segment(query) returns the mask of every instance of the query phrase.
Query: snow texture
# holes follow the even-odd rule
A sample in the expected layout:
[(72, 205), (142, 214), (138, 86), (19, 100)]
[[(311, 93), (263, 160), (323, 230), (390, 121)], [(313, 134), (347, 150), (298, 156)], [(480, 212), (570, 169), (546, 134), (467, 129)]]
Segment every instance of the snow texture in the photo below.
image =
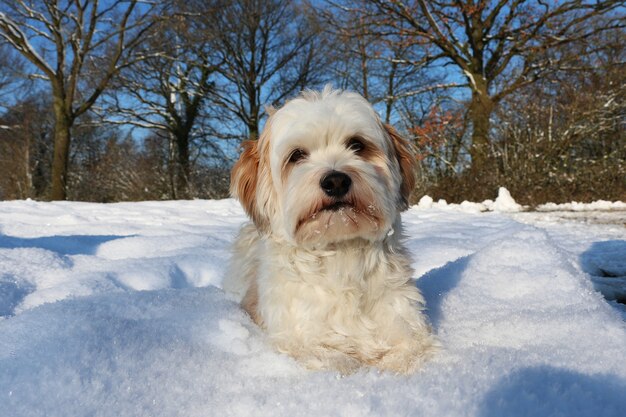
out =
[(626, 210), (626, 203), (620, 201), (612, 202), (602, 200), (598, 200), (591, 203), (586, 203), (574, 202), (561, 204), (549, 203), (541, 205), (537, 207), (537, 211), (583, 211), (606, 210)]
[[(412, 416), (621, 416), (626, 408), (626, 325), (617, 303), (607, 301), (594, 287), (593, 276), (612, 280), (626, 274), (626, 230), (622, 224), (586, 224), (552, 219), (544, 214), (482, 212), (483, 203), (449, 205), (426, 198), (403, 215), (408, 248), (413, 255), (417, 285), (425, 295), (430, 319), (444, 349), (418, 373), (407, 378), (366, 368), (343, 379), (333, 372), (311, 372), (271, 349), (261, 331), (220, 288), (229, 255), (229, 246), (245, 216), (234, 200), (127, 203), (116, 204), (9, 202), (0, 204), (0, 416)], [(517, 208), (508, 194), (500, 193), (490, 210)]]
[(491, 200), (486, 200), (481, 203), (465, 201), (459, 204), (450, 204), (446, 202), (446, 200), (441, 199), (436, 202), (429, 196), (425, 195), (419, 201), (417, 206), (422, 209), (429, 209), (434, 208), (455, 210), (470, 213), (477, 213), (486, 211), (490, 211), (506, 213), (512, 213), (524, 211), (524, 207), (517, 203), (505, 187), (499, 187), (498, 196), (495, 201)]

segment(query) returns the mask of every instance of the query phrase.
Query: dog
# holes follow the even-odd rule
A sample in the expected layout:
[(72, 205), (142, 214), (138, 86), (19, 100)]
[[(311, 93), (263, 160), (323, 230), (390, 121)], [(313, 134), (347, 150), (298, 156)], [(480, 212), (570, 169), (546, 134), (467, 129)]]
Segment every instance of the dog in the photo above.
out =
[(236, 240), (224, 290), (232, 294), (254, 321), (266, 331), (270, 342), (279, 351), (290, 355), (310, 369), (335, 370), (348, 375), (365, 364), (400, 374), (411, 374), (436, 351), (438, 344), (423, 313), (424, 301), (412, 279), (411, 260), (402, 243), (401, 212), (408, 208), (410, 194), (415, 184), (415, 158), (408, 143), (390, 126), (383, 124), (370, 103), (357, 93), (327, 87), (320, 92), (305, 91), (278, 110), (272, 110), (258, 141), (245, 141), (241, 155), (231, 171), (231, 194), (239, 200), (253, 222), (243, 226)]

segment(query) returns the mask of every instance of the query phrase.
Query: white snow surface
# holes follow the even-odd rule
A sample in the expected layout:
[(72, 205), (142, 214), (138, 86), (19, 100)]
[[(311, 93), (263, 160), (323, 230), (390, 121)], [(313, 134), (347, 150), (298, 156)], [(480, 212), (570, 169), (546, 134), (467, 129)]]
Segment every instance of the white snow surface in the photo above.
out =
[(602, 200), (598, 200), (590, 203), (573, 202), (560, 204), (550, 203), (542, 204), (537, 207), (537, 211), (583, 211), (606, 210), (626, 210), (626, 203), (621, 201), (616, 201), (614, 202)]
[(490, 211), (506, 213), (512, 213), (524, 211), (524, 207), (516, 202), (508, 190), (504, 187), (500, 187), (498, 191), (498, 195), (495, 201), (491, 200), (486, 200), (481, 203), (477, 203), (465, 201), (459, 204), (449, 203), (445, 200), (441, 199), (436, 202), (428, 195), (423, 196), (419, 201), (417, 206), (422, 209), (428, 209), (435, 208), (456, 210), (466, 212), (476, 212)]
[(430, 200), (403, 213), (407, 246), (414, 257), (415, 278), (427, 301), (427, 312), (444, 349), (419, 372), (407, 378), (366, 368), (343, 379), (335, 373), (306, 371), (290, 358), (272, 351), (262, 332), (220, 288), (228, 260), (230, 244), (246, 216), (234, 200), (93, 204), (89, 203), (16, 201), (0, 203), (0, 416), (293, 416), (622, 416), (626, 407), (626, 325), (618, 304), (606, 300), (594, 288), (591, 277), (626, 274), (626, 232), (623, 219), (615, 224), (591, 224), (554, 219), (540, 213), (485, 213), (472, 202), (453, 210)]

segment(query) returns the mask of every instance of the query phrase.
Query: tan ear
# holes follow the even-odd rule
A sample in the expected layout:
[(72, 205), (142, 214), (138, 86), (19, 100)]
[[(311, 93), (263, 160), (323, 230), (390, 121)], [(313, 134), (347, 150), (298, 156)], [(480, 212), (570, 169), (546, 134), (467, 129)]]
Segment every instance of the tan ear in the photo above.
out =
[(417, 160), (414, 153), (411, 145), (408, 141), (401, 137), (397, 131), (391, 125), (383, 125), (390, 138), (394, 148), (396, 158), (399, 164), (402, 181), (400, 189), (400, 210), (406, 210), (409, 205), (410, 196), (415, 187), (416, 177)]
[(250, 216), (257, 227), (262, 223), (261, 218), (258, 212), (256, 201), (256, 192), (259, 162), (258, 141), (249, 140), (242, 143), (243, 152), (241, 154), (239, 159), (232, 168), (231, 175), (230, 189), (231, 195), (239, 200), (247, 214)]

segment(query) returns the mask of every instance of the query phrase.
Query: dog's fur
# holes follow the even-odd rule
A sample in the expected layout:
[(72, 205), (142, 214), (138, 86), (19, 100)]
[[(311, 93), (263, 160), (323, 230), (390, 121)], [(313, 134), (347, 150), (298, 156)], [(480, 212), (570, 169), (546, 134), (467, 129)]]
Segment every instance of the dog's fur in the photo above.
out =
[[(313, 369), (335, 369), (346, 374), (365, 364), (399, 373), (410, 373), (435, 351), (437, 343), (421, 310), (425, 302), (413, 282), (410, 259), (401, 242), (400, 212), (407, 209), (409, 194), (414, 185), (414, 157), (409, 146), (392, 127), (383, 125), (371, 105), (357, 93), (334, 90), (327, 87), (321, 92), (307, 91), (272, 113), (259, 140), (245, 143), (243, 153), (231, 172), (231, 193), (240, 201), (253, 222), (243, 227), (236, 241), (229, 272), (224, 283), (225, 290), (235, 294), (254, 321), (266, 330), (270, 340), (279, 351), (287, 353)], [(346, 195), (331, 196), (321, 188), (322, 180), (331, 172), (345, 173), (352, 182)]]

